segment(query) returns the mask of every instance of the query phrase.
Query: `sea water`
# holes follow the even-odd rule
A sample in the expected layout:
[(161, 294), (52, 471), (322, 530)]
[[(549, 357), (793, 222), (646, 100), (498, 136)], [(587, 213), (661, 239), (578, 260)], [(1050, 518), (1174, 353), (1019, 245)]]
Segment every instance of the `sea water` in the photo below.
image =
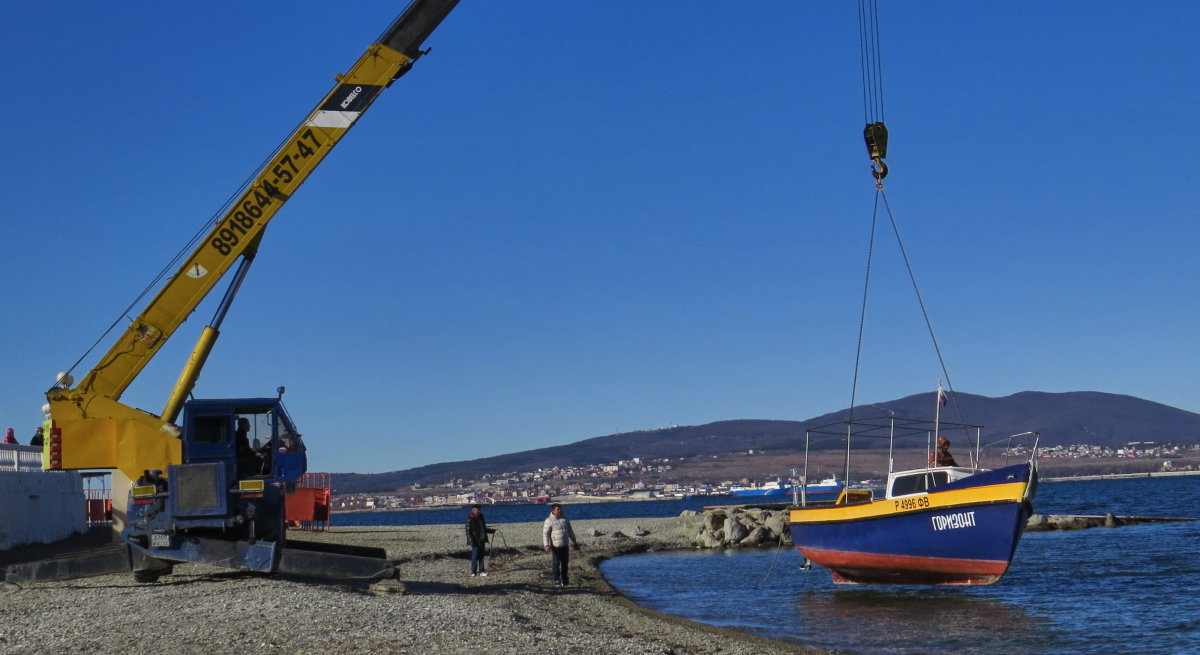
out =
[[(730, 497), (699, 497), (686, 499), (631, 501), (612, 501), (563, 504), (564, 512), (574, 524), (591, 519), (657, 517), (674, 517), (686, 510), (700, 511), (707, 505), (733, 505), (747, 502)], [(451, 524), (465, 522), (467, 511), (462, 507), (437, 509), (413, 509), (339, 513), (334, 515), (333, 526), (378, 526)], [(543, 521), (549, 514), (549, 504), (529, 504), (507, 505), (483, 505), (483, 510), (490, 526), (506, 523), (517, 523)], [(786, 503), (789, 499), (781, 497), (770, 502)]]
[[(993, 585), (978, 587), (865, 586), (833, 585), (829, 571), (817, 566), (801, 571), (802, 557), (793, 549), (670, 552), (623, 556), (602, 564), (605, 577), (632, 600), (650, 608), (703, 622), (845, 654), (1001, 653), (1015, 655), (1076, 655), (1125, 651), (1147, 654), (1191, 654), (1200, 649), (1200, 522), (1165, 522), (1063, 532), (1025, 533), (1007, 575)], [(1041, 514), (1105, 514), (1172, 517), (1200, 517), (1200, 476), (1042, 483), (1034, 508)]]

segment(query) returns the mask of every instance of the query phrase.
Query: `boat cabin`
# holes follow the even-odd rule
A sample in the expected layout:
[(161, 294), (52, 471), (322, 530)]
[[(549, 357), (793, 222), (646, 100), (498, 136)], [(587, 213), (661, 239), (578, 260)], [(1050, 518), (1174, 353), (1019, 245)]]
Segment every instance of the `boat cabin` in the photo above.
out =
[(936, 487), (971, 476), (980, 470), (962, 467), (936, 467), (896, 472), (889, 474), (885, 495), (887, 499), (926, 493)]

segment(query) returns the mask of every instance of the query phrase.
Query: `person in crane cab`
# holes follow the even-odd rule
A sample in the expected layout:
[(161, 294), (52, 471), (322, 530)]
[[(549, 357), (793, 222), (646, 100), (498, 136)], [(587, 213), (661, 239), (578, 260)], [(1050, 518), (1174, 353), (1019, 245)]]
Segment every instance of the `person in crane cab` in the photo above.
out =
[(237, 422), (237, 427), (235, 431), (235, 440), (237, 452), (237, 465), (239, 476), (246, 477), (260, 474), (262, 467), (262, 462), (260, 456), (251, 445), (249, 437), (250, 425), (249, 419), (245, 417), (238, 417)]

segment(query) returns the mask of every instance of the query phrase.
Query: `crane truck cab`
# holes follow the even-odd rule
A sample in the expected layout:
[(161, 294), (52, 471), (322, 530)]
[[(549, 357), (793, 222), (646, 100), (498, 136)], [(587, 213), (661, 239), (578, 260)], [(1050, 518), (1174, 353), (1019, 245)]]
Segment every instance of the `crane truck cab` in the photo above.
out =
[(127, 519), (121, 536), (130, 548), (131, 568), (138, 581), (150, 582), (171, 571), (175, 562), (236, 562), (236, 568), (267, 572), (275, 570), (286, 540), (285, 496), (306, 471), (306, 454), (303, 440), (279, 398), (269, 398), (191, 400), (184, 405), (181, 436), (182, 463), (168, 466), (168, 471), (146, 471), (130, 489)]

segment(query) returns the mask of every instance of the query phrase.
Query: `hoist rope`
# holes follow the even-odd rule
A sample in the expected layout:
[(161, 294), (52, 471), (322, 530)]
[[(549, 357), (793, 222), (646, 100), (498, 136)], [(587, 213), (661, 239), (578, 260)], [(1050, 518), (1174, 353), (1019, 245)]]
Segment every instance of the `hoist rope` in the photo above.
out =
[(851, 395), (847, 420), (846, 452), (844, 466), (844, 480), (849, 480), (850, 438), (850, 431), (852, 430), (858, 380), (860, 371), (863, 340), (864, 335), (874, 248), (879, 204), (879, 194), (877, 194), (872, 215), (868, 246), (865, 276), (860, 311), (860, 317), (852, 382)]
[(865, 123), (881, 122), (885, 120), (884, 112), (883, 83), (880, 46), (877, 0), (859, 0), (859, 28)]
[(766, 571), (761, 579), (750, 587), (752, 589), (760, 589), (770, 579), (771, 574), (781, 552), (783, 552), (786, 548), (785, 533), (780, 533), (778, 542), (775, 547), (774, 552), (771, 557)]
[(946, 383), (946, 387), (953, 402), (959, 419), (959, 423), (965, 423), (952, 382), (925, 304), (896, 221), (885, 193), (882, 189), (877, 189), (877, 198), (881, 197), (889, 219), (891, 223), (898, 247), (903, 260), (928, 333)]
[(196, 245), (225, 215), (233, 204), (250, 185), (287, 141), (285, 137), (276, 147), (274, 151), (257, 166), (227, 198), (221, 205), (197, 230), (172, 258), (129, 304), (121, 311), (113, 321), (72, 365), (67, 369), (68, 373), (74, 371), (77, 366), (94, 351), (97, 346), (121, 323), (122, 319), (130, 322), (134, 320), (132, 313), (142, 302), (144, 298), (157, 288), (166, 277), (178, 270), (183, 259), (195, 249)]
[(880, 201), (888, 217), (902, 259), (942, 373), (960, 423), (965, 423), (962, 411), (922, 294), (896, 220), (884, 191), (881, 187), (877, 187), (869, 237), (866, 270), (860, 313), (860, 317), (851, 392), (851, 397), (847, 420), (848, 425), (845, 470), (845, 479), (849, 479), (849, 460), (850, 452), (849, 437), (853, 422), (858, 380), (860, 371), (871, 276)]
[(886, 154), (886, 129), (883, 125), (884, 117), (883, 81), (877, 0), (859, 0), (859, 30), (864, 109), (868, 150), (879, 169), (873, 169), (876, 192), (872, 215), (858, 336), (848, 417), (845, 460), (845, 479), (849, 479), (850, 444), (860, 368), (878, 218), (881, 201), (889, 219), (924, 321), (960, 423), (965, 423), (947, 368), (895, 218), (883, 188), (882, 179), (888, 173), (881, 157)]
[[(886, 151), (886, 130), (883, 126), (884, 118), (882, 72), (880, 52), (878, 11), (876, 0), (859, 0), (859, 35), (863, 90), (864, 118), (867, 128), (864, 133), (872, 159), (879, 168), (871, 170), (876, 180), (877, 192), (882, 190), (882, 180), (886, 173), (886, 167), (881, 160)], [(846, 449), (844, 464), (844, 479), (849, 480), (850, 464), (851, 437), (861, 359), (877, 220), (879, 207), (879, 195), (874, 204), (870, 232), (865, 276), (850, 402), (847, 420)], [(881, 133), (883, 143), (877, 143), (875, 137)], [(872, 124), (878, 126), (879, 132), (873, 132)]]

